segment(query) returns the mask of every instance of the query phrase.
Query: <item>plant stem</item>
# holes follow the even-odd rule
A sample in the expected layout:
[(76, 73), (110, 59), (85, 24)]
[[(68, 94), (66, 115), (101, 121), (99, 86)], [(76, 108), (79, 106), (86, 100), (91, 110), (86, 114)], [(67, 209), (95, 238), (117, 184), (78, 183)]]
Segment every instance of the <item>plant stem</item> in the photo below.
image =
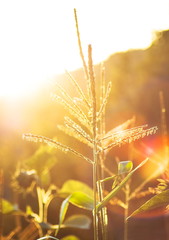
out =
[[(104, 179), (104, 167), (105, 155), (104, 151), (99, 154), (99, 165), (98, 167), (100, 171), (99, 170), (98, 180), (98, 188), (99, 200), (100, 202), (103, 200), (104, 196), (103, 197), (104, 185), (104, 181), (101, 185), (101, 183), (99, 180)], [(103, 240), (106, 240), (107, 238), (107, 208), (105, 207), (101, 209), (101, 213), (100, 213), (102, 233)], [(105, 96), (105, 70), (103, 65), (102, 63), (101, 70), (101, 75), (100, 94), (100, 107), (101, 105), (102, 107)], [(103, 108), (101, 112), (99, 120), (100, 122), (100, 133), (103, 137), (105, 134), (105, 108)]]
[(93, 137), (93, 182), (94, 200), (93, 221), (94, 229), (94, 240), (98, 240), (98, 215), (96, 211), (97, 199), (97, 186), (98, 166), (97, 139), (96, 140), (97, 133), (97, 129), (96, 110), (96, 97), (95, 84), (95, 80), (93, 68), (92, 53), (92, 48), (90, 44), (88, 47), (88, 65), (90, 81), (90, 89), (92, 104), (92, 119)]
[(2, 203), (3, 199), (2, 201), (3, 195), (3, 187), (4, 181), (3, 170), (1, 167), (0, 172), (0, 240), (2, 240), (3, 236), (3, 201)]
[(37, 195), (38, 199), (39, 211), (39, 216), (42, 222), (43, 222), (44, 218), (44, 214), (43, 209), (44, 211), (43, 200), (42, 191), (40, 187), (37, 186)]
[(93, 184), (94, 200), (94, 205), (93, 216), (93, 220), (94, 236), (94, 240), (97, 240), (98, 238), (98, 221), (96, 212), (97, 198), (97, 188), (96, 184), (97, 178), (96, 180), (97, 170), (96, 163), (94, 163), (93, 166)]
[(121, 183), (110, 192), (109, 193), (103, 200), (103, 201), (96, 205), (98, 206), (96, 208), (97, 212), (101, 210), (119, 191), (121, 189), (122, 189), (127, 182), (135, 172), (136, 171), (146, 163), (149, 159), (150, 158), (147, 158), (143, 161), (133, 170), (123, 179)]
[[(96, 135), (96, 121), (93, 121), (93, 137), (94, 142), (93, 153), (93, 162), (94, 160), (93, 167), (93, 183), (94, 199), (94, 206), (93, 217), (94, 233), (94, 240), (98, 240), (98, 217), (96, 212), (97, 200), (97, 180), (98, 172), (97, 174), (98, 164), (97, 148)], [(93, 120), (95, 119), (94, 113), (93, 115)]]
[[(21, 219), (20, 215), (16, 215), (15, 218), (16, 229), (14, 231), (13, 230), (14, 234), (20, 231), (21, 229)], [(14, 202), (17, 206), (18, 204), (18, 194), (15, 190), (14, 195)], [(13, 237), (9, 238), (10, 239)]]
[(128, 240), (128, 219), (127, 221), (129, 206), (129, 199), (130, 187), (130, 183), (128, 183), (130, 182), (126, 183), (125, 188), (125, 204), (126, 206), (124, 214), (124, 240)]
[[(99, 217), (100, 217), (100, 221), (102, 234), (102, 239), (105, 240), (107, 239), (107, 228), (106, 230), (107, 225), (107, 221), (106, 217), (107, 219), (106, 212), (106, 207), (105, 207), (101, 209)], [(97, 186), (98, 192), (99, 201), (100, 203), (103, 199), (103, 192), (101, 182), (100, 180), (99, 182), (100, 178), (99, 176), (97, 182), (98, 184)], [(102, 169), (97, 169), (100, 170)], [(100, 165), (99, 166), (100, 168)]]

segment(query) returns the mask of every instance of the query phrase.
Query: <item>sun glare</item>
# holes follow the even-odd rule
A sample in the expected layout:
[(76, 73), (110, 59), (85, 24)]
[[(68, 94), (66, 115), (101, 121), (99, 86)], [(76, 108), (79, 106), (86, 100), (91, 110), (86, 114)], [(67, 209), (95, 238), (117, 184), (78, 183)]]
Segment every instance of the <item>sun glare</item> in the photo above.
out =
[(57, 1), (35, 1), (31, 0), (27, 2), (19, 0), (14, 1), (8, 0), (0, 3), (0, 27), (1, 33), (0, 48), (1, 54), (0, 58), (1, 68), (0, 77), (1, 81), (0, 96), (11, 99), (25, 96), (35, 91), (39, 88), (52, 77), (53, 78), (56, 74), (64, 72), (64, 69), (72, 70), (81, 67), (81, 62), (79, 57), (73, 13), (73, 8), (76, 7), (78, 12), (82, 43), (85, 51), (88, 43), (93, 44), (93, 52), (94, 64), (102, 61), (115, 52), (131, 49), (148, 47), (152, 39), (152, 31), (156, 30), (169, 28), (169, 19), (167, 9), (168, 5), (168, 1), (140, 1), (139, 3), (133, 0), (125, 1), (112, 1), (108, 0), (102, 1), (92, 1), (88, 5), (88, 0), (83, 3), (79, 1), (63, 1), (58, 3)]

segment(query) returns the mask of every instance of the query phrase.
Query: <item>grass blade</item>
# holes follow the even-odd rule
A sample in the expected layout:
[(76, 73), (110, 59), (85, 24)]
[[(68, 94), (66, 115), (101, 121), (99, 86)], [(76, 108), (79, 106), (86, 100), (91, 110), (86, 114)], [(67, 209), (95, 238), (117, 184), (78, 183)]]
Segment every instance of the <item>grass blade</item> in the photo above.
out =
[(98, 204), (97, 205), (96, 210), (97, 208), (97, 212), (101, 210), (101, 208), (103, 208), (111, 199), (112, 198), (117, 194), (126, 183), (131, 177), (136, 170), (137, 170), (145, 164), (149, 159), (147, 158), (133, 170), (124, 178), (122, 182), (109, 193), (103, 200), (103, 201)]

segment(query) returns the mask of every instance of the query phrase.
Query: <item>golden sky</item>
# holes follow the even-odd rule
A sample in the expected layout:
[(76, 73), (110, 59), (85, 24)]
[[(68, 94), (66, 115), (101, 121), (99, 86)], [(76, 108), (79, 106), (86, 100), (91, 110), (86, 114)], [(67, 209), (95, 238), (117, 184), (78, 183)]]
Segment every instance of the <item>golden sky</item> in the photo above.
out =
[(85, 51), (90, 42), (93, 46), (93, 56), (95, 64), (105, 59), (114, 52), (123, 51), (134, 48), (144, 48), (150, 45), (154, 31), (161, 30), (169, 28), (169, 1), (165, 0), (99, 0), (70, 0), (2, 0), (0, 3), (0, 61), (1, 67), (0, 76), (1, 82), (0, 93), (0, 97), (8, 97), (12, 98), (30, 94), (35, 91), (43, 84), (47, 82), (57, 74), (64, 72), (64, 69), (71, 70), (82, 66), (78, 51), (73, 12), (73, 8), (77, 9), (82, 42)]

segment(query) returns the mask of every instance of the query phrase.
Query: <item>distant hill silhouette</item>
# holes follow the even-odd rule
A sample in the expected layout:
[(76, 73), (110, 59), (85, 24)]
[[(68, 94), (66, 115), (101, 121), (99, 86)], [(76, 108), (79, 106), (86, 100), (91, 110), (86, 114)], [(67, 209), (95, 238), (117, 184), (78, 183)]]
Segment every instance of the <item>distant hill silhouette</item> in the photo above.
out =
[[(164, 30), (166, 31), (157, 32), (155, 39), (149, 48), (142, 50), (138, 49), (125, 52), (120, 52), (112, 55), (104, 61), (106, 81), (111, 81), (113, 86), (110, 99), (108, 106), (108, 115), (113, 117), (115, 126), (119, 118), (119, 113), (123, 118), (127, 118), (131, 116), (131, 114), (138, 116), (138, 121), (145, 121), (151, 124), (160, 124), (159, 120), (160, 116), (159, 91), (163, 91), (166, 104), (168, 101), (169, 79), (169, 30)], [(79, 69), (71, 73), (83, 86), (84, 78), (83, 69)], [(95, 65), (96, 81), (99, 81), (100, 77), (100, 64)], [(62, 81), (66, 77), (60, 76), (58, 80)]]

